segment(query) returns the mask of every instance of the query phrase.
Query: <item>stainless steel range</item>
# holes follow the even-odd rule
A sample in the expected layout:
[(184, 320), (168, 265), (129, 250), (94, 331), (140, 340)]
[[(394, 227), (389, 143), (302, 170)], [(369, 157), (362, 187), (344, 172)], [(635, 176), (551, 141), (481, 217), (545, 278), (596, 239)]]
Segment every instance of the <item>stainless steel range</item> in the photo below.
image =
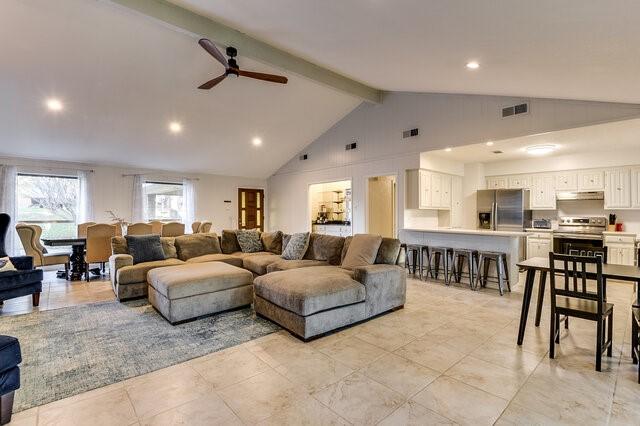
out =
[(603, 247), (603, 233), (606, 229), (608, 220), (604, 217), (560, 217), (558, 229), (553, 234), (554, 243), (553, 248), (555, 253), (559, 253), (568, 254), (570, 249), (578, 250), (587, 254), (595, 248), (599, 248)]

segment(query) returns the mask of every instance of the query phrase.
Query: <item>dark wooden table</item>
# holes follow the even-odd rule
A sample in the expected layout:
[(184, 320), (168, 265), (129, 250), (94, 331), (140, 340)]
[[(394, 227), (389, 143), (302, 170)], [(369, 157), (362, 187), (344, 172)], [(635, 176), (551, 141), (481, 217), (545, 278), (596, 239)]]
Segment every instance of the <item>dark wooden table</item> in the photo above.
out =
[(60, 239), (42, 239), (45, 246), (55, 247), (68, 246), (72, 246), (72, 253), (70, 257), (70, 262), (71, 266), (69, 279), (73, 281), (81, 280), (85, 272), (85, 268), (84, 255), (86, 243), (86, 238), (64, 238)]
[[(518, 263), (517, 266), (526, 271), (526, 275), (523, 299), (518, 333), (517, 344), (522, 345), (524, 337), (536, 272), (540, 272), (538, 299), (536, 314), (535, 325), (539, 326), (542, 307), (544, 298), (545, 286), (547, 274), (550, 270), (549, 259), (541, 257), (534, 257)], [(602, 269), (603, 279), (605, 286), (607, 279), (635, 282), (636, 286), (636, 304), (640, 305), (640, 268), (636, 266), (621, 265), (613, 264), (603, 264)], [(587, 279), (595, 279), (595, 265), (587, 265)], [(563, 263), (558, 261), (556, 264), (557, 269), (562, 270), (564, 267)]]

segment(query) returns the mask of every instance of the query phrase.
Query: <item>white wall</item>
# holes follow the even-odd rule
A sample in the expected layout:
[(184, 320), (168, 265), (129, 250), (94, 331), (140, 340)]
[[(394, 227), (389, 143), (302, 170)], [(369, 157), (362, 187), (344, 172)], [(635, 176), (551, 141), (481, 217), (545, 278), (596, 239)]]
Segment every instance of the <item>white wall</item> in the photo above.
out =
[[(524, 100), (519, 98), (465, 95), (401, 93), (394, 92), (386, 95), (383, 103), (375, 105), (363, 103), (301, 152), (309, 156), (308, 160), (300, 161), (297, 154), (268, 180), (270, 221), (271, 227), (288, 232), (306, 231), (310, 228), (307, 198), (308, 184), (343, 179), (352, 179), (354, 204), (353, 219), (354, 232), (365, 232), (365, 186), (367, 177), (394, 173), (398, 174), (398, 227), (433, 227), (438, 225), (438, 213), (434, 211), (404, 211), (405, 170), (420, 167), (420, 152), (476, 143), (575, 127), (623, 118), (636, 117), (640, 112), (640, 106), (621, 104), (541, 99), (529, 99), (532, 113), (506, 119), (500, 118), (501, 108)], [(419, 127), (419, 136), (402, 140), (402, 130)], [(357, 141), (358, 149), (346, 151), (345, 144)]]
[[(0, 158), (0, 164), (9, 165), (19, 165), (19, 171), (25, 172), (67, 174), (73, 175), (75, 170), (94, 170), (94, 212), (96, 221), (109, 221), (109, 216), (105, 210), (112, 210), (119, 216), (130, 221), (132, 210), (132, 200), (133, 178), (121, 175), (135, 173), (144, 174), (151, 179), (180, 181), (181, 177), (191, 177), (200, 179), (195, 182), (197, 200), (196, 207), (196, 220), (209, 220), (213, 222), (213, 230), (218, 232), (222, 229), (233, 228), (237, 227), (237, 191), (238, 187), (259, 188), (267, 188), (266, 180), (259, 179), (201, 174), (180, 174), (156, 170), (138, 169), (129, 169), (114, 167), (96, 166), (84, 164), (9, 158)], [(224, 203), (225, 200), (232, 200), (231, 204)], [(267, 192), (265, 197), (268, 201), (269, 196)], [(267, 227), (269, 222), (265, 219)]]

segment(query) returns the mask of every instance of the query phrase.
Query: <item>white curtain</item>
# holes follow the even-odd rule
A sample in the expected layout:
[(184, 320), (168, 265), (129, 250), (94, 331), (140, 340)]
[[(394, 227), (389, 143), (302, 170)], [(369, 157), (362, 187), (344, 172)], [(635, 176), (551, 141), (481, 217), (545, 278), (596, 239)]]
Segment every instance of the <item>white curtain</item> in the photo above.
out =
[(16, 192), (17, 168), (14, 166), (2, 166), (0, 172), (0, 212), (6, 213), (11, 217), (11, 221), (5, 241), (5, 249), (8, 255), (13, 255), (17, 254), (15, 245), (16, 237), (16, 233), (15, 228), (17, 211), (16, 210)]
[(135, 175), (133, 182), (133, 190), (132, 213), (132, 223), (143, 222), (147, 221), (146, 215), (147, 211), (147, 205), (146, 198), (144, 192), (144, 185), (146, 181), (145, 177), (141, 175)]
[(184, 224), (186, 225), (185, 228), (190, 229), (191, 224), (194, 222), (195, 218), (196, 202), (196, 198), (195, 183), (193, 179), (185, 178), (183, 181), (183, 215), (182, 215)]
[(93, 198), (94, 190), (94, 186), (93, 171), (80, 170), (82, 171), (78, 171), (79, 189), (79, 194), (77, 204), (77, 223), (82, 223), (89, 222), (94, 220), (94, 212), (93, 208), (94, 196)]

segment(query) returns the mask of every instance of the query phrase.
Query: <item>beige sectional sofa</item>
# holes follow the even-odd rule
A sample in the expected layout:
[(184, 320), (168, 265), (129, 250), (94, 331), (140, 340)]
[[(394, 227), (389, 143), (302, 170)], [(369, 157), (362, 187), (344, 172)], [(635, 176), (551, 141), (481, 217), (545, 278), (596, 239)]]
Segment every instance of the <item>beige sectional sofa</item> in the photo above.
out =
[[(337, 237), (311, 233), (307, 251), (301, 260), (286, 260), (281, 257), (282, 249), (287, 244), (289, 236), (278, 233), (262, 233), (263, 252), (244, 253), (240, 250), (235, 231), (224, 230), (220, 239), (213, 233), (161, 238), (166, 260), (133, 264), (133, 258), (128, 253), (125, 237), (115, 237), (112, 241), (113, 254), (110, 259), (110, 269), (113, 288), (119, 300), (148, 296), (154, 299), (156, 308), (172, 323), (219, 311), (223, 307), (229, 308), (246, 304), (246, 281), (241, 290), (235, 290), (235, 284), (219, 284), (214, 276), (210, 281), (205, 275), (209, 273), (216, 275), (218, 268), (195, 265), (212, 262), (220, 262), (251, 272), (254, 278), (251, 292), (256, 313), (278, 323), (304, 340), (403, 306), (406, 298), (406, 275), (404, 269), (404, 253), (398, 240), (375, 236)], [(353, 252), (348, 249), (352, 241), (356, 241), (371, 259), (353, 267)], [(232, 293), (234, 297), (221, 302), (219, 296)], [(233, 274), (233, 268), (226, 268), (224, 274)], [(200, 293), (197, 289), (198, 285), (204, 287)], [(213, 308), (207, 311), (209, 303)]]

